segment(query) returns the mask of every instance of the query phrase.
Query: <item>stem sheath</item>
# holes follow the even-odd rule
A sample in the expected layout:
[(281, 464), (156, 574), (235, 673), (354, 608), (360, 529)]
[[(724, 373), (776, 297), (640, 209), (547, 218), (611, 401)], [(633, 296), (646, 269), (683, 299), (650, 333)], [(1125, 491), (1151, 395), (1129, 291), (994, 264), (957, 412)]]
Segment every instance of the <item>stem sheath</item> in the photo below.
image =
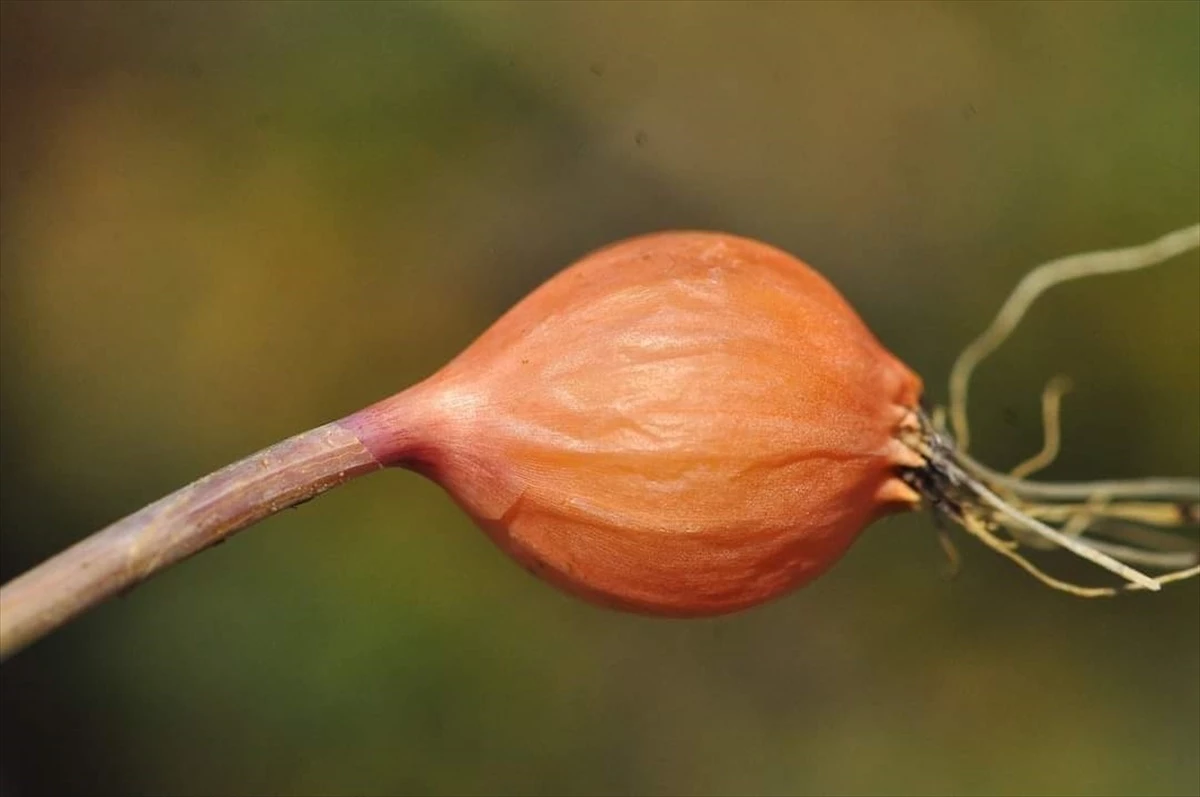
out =
[(0, 662), (106, 599), (131, 588), (173, 564), (219, 542), (242, 528), (382, 466), (354, 433), (337, 421), (289, 438), (200, 479), (96, 533), (6, 584), (0, 591)]

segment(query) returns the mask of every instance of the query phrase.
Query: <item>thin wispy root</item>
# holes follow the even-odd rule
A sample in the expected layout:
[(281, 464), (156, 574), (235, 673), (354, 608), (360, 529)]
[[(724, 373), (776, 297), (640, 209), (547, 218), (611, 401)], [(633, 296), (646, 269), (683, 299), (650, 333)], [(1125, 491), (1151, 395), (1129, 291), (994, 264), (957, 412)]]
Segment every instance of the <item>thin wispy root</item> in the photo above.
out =
[[(1142, 246), (1068, 256), (1037, 267), (1022, 279), (985, 332), (964, 349), (951, 370), (949, 419), (953, 434), (945, 428), (946, 411), (919, 412), (904, 441), (924, 458), (924, 466), (905, 471), (905, 479), (927, 499), (936, 511), (951, 519), (990, 548), (1010, 560), (1050, 587), (1083, 597), (1102, 597), (1135, 590), (1158, 591), (1162, 585), (1200, 575), (1200, 541), (1177, 531), (1200, 526), (1200, 479), (1151, 478), (1138, 480), (1040, 484), (1026, 478), (1051, 463), (1060, 449), (1059, 405), (1070, 384), (1063, 376), (1051, 381), (1042, 395), (1044, 442), (1042, 450), (1005, 475), (988, 468), (966, 455), (969, 438), (967, 407), (969, 380), (976, 367), (1007, 340), (1034, 301), (1051, 287), (1073, 279), (1135, 270), (1156, 265), (1200, 246), (1200, 223), (1169, 233)], [(1088, 587), (1068, 582), (1048, 574), (1021, 553), (1021, 549), (1064, 549), (1120, 577), (1124, 583), (1115, 587)], [(1153, 577), (1139, 568), (1163, 572)]]

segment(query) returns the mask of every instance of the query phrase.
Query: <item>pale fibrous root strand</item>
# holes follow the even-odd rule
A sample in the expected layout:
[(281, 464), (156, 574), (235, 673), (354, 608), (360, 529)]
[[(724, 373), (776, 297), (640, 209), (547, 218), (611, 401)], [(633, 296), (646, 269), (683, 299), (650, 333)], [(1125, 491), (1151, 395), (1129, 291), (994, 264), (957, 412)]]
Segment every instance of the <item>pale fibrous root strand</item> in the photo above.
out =
[[(949, 409), (918, 410), (900, 432), (901, 440), (922, 458), (922, 466), (902, 469), (903, 479), (926, 499), (933, 509), (1048, 586), (1082, 597), (1109, 596), (1135, 590), (1158, 591), (1165, 584), (1200, 575), (1200, 543), (1194, 535), (1179, 532), (1200, 527), (1200, 479), (1156, 478), (1068, 483), (1033, 482), (1028, 478), (1053, 462), (1061, 447), (1060, 407), (1071, 382), (1061, 376), (1051, 380), (1042, 394), (1043, 449), (1005, 474), (988, 468), (968, 456), (967, 402), (969, 381), (976, 367), (1007, 340), (1034, 301), (1051, 287), (1077, 278), (1136, 270), (1156, 265), (1200, 246), (1200, 223), (1168, 234), (1141, 246), (1068, 256), (1037, 267), (1022, 279), (985, 332), (963, 350), (951, 371)], [(1023, 554), (1023, 550), (1065, 550), (1121, 578), (1119, 586), (1083, 586), (1049, 574)], [(957, 555), (950, 544), (946, 551), (957, 568)]]

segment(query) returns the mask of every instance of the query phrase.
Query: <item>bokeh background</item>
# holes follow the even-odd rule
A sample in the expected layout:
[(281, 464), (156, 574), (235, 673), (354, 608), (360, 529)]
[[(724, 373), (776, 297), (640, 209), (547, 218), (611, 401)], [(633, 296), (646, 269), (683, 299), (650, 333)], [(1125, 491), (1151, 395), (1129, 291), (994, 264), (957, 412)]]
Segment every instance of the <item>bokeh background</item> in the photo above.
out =
[[(1200, 217), (1200, 4), (1193, 3), (2, 3), (1, 257), (2, 571), (5, 579), (146, 502), (253, 450), (361, 407), (433, 372), (532, 287), (586, 251), (624, 236), (669, 227), (717, 228), (762, 238), (797, 253), (833, 279), (887, 345), (925, 377), (930, 401), (943, 402), (948, 365), (1032, 264), (1070, 252), (1142, 242)], [(948, 581), (929, 516), (892, 518), (873, 526), (841, 564), (815, 585), (755, 611), (713, 620), (663, 621), (611, 613), (559, 595), (504, 559), (436, 487), (409, 473), (380, 473), (277, 517), (106, 605), (3, 666), (0, 786), (6, 796), (50, 794), (1188, 794), (1200, 794), (1200, 584), (1191, 581), (1156, 596), (1089, 602), (1052, 592), (963, 537), (964, 572)], [(1059, 371), (1076, 380), (1065, 410), (1065, 451), (1048, 478), (1200, 474), (1200, 270), (1195, 252), (1161, 268), (1065, 286), (1039, 303), (1011, 344), (983, 367), (974, 390), (975, 452), (994, 466), (1011, 466), (1039, 446), (1038, 392)], [(1051, 561), (1076, 577), (1100, 576), (1067, 561)]]

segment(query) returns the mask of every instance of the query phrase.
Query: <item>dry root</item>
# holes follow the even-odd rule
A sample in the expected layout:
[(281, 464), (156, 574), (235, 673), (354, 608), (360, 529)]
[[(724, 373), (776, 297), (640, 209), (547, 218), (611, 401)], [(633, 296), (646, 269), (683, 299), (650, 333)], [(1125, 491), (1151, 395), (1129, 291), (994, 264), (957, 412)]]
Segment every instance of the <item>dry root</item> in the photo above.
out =
[[(1200, 246), (1200, 224), (1170, 233), (1143, 246), (1070, 256), (1037, 267), (1020, 282), (987, 330), (961, 353), (951, 372), (949, 411), (935, 410), (933, 416), (918, 412), (917, 424), (906, 434), (905, 443), (922, 457), (923, 466), (906, 470), (903, 477), (928, 500), (936, 511), (951, 519), (996, 552), (1009, 559), (1047, 585), (1082, 597), (1108, 596), (1132, 590), (1158, 591), (1164, 584), (1200, 575), (1200, 543), (1176, 531), (1200, 525), (1200, 479), (1153, 479), (1054, 484), (1029, 481), (1028, 477), (1052, 463), (1061, 448), (1060, 405), (1070, 383), (1063, 376), (1051, 381), (1042, 394), (1044, 441), (1041, 451), (1003, 475), (967, 456), (969, 433), (966, 409), (970, 376), (976, 367), (1008, 338), (1033, 302), (1050, 287), (1075, 278), (1147, 268)], [(1064, 549), (1120, 577), (1124, 583), (1117, 587), (1088, 587), (1068, 582), (1046, 573), (1021, 552), (1025, 549)], [(956, 565), (957, 558), (951, 545), (946, 551)], [(944, 427), (947, 414), (954, 436)], [(1151, 577), (1140, 569), (1162, 572)]]

